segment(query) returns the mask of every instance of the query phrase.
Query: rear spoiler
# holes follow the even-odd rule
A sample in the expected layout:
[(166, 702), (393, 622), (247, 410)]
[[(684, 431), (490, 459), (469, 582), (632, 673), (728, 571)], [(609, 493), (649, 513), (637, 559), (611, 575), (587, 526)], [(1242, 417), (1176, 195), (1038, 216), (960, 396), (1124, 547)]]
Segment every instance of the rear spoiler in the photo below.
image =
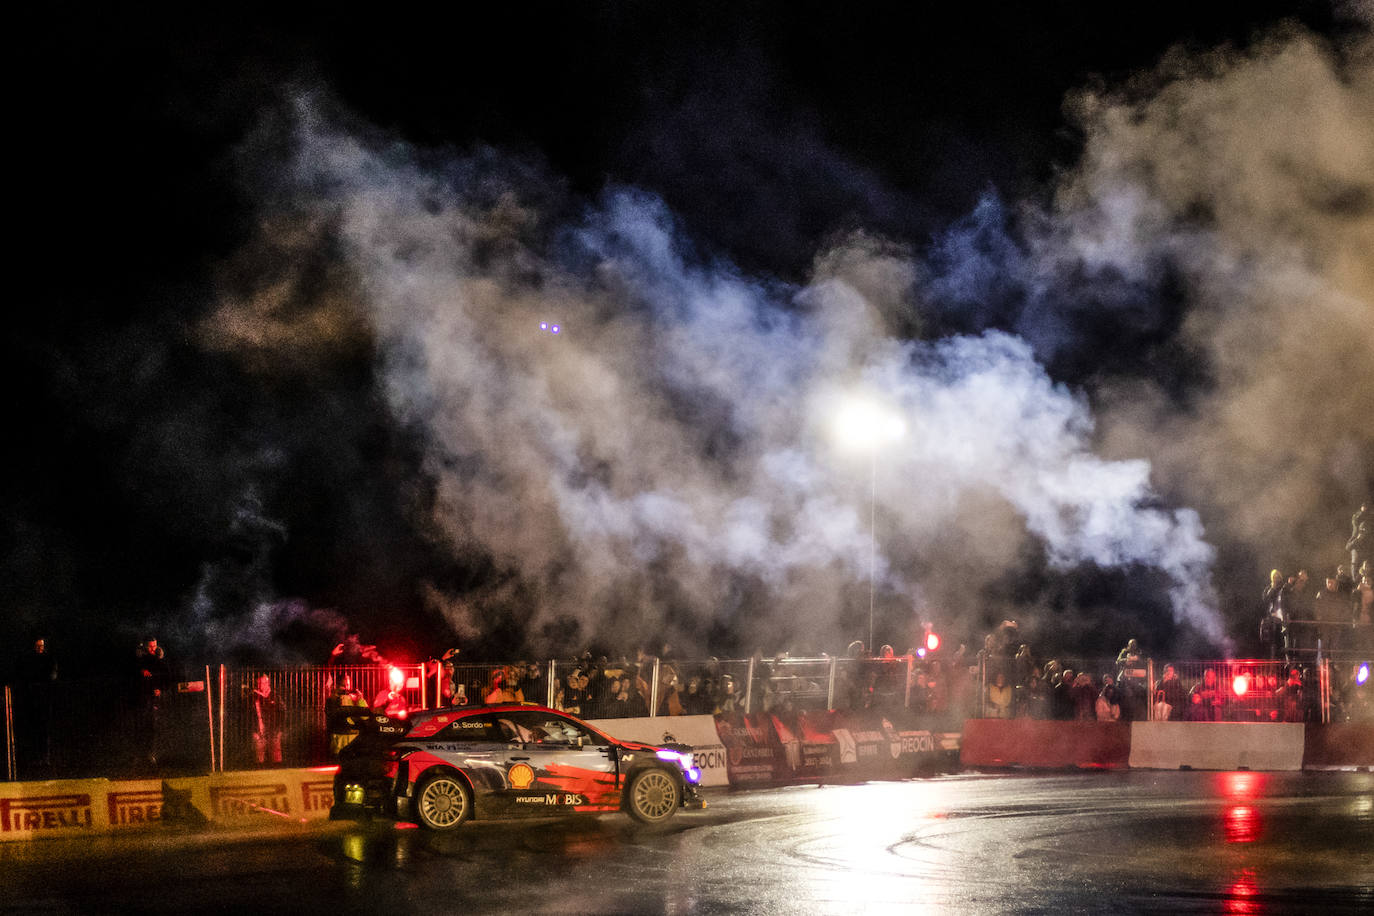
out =
[(339, 732), (357, 731), (355, 732), (395, 736), (403, 735), (410, 729), (410, 723), (405, 719), (389, 716), (384, 713), (352, 707), (345, 707), (331, 711), (327, 723), (330, 731)]

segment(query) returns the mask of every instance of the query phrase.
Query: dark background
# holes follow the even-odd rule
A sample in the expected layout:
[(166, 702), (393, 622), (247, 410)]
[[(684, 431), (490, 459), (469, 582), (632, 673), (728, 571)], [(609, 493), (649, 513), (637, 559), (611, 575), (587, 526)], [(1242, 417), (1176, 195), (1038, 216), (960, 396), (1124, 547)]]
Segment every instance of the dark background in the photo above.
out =
[[(207, 581), (205, 599), (232, 609), (266, 597), (295, 599), (299, 613), (277, 636), (300, 657), (315, 660), (343, 629), (356, 629), (400, 655), (429, 652), (452, 638), (443, 621), (421, 610), (420, 582), (438, 582), (456, 593), (493, 575), (481, 553), (453, 556), (419, 520), (429, 499), (414, 435), (381, 408), (368, 341), (312, 371), (261, 378), (195, 348), (184, 330), (211, 306), (215, 271), (252, 236), (254, 212), (234, 174), (234, 151), (293, 87), (324, 86), (361, 119), (424, 147), (464, 154), (489, 146), (560, 175), (571, 203), (623, 182), (660, 194), (700, 244), (752, 273), (799, 282), (824, 242), (858, 226), (921, 247), (990, 192), (1034, 201), (1077, 155), (1080, 140), (1062, 112), (1065, 93), (1088, 84), (1117, 82), (1178, 46), (1195, 50), (1245, 42), (1284, 18), (1329, 35), (1343, 28), (1326, 3), (993, 4), (631, 3), (522, 4), (503, 12), (468, 4), (413, 11), (319, 7), (267, 19), (242, 6), (180, 18), (60, 4), (12, 35), (16, 106), (11, 122), (15, 294), (1, 361), (11, 399), (0, 548), (0, 631), (10, 647), (44, 634), (72, 664), (98, 666), (127, 655), (144, 631), (157, 631), (183, 661), (216, 651), (169, 625)], [(216, 462), (193, 475), (172, 471), (199, 453), (275, 461), (279, 486), (256, 506), (227, 505)], [(1053, 581), (1031, 560), (1017, 587), (1067, 604), (1107, 596), (1128, 606), (1150, 583), (1113, 573)], [(1129, 338), (1120, 350), (1059, 353), (1048, 367), (1058, 381), (1087, 386), (1115, 355), (1129, 371), (1154, 372)], [(467, 650), (497, 655), (529, 648), (517, 618), (494, 622)], [(1224, 568), (1244, 571), (1221, 585), (1257, 592), (1250, 570), (1266, 561), (1221, 543)], [(1121, 628), (1065, 634), (1083, 650), (1115, 651)], [(998, 324), (945, 312), (927, 335)], [(707, 648), (722, 655), (746, 648), (722, 630)], [(1162, 642), (1172, 634), (1166, 619), (1149, 631)], [(179, 436), (150, 435), (174, 418)]]

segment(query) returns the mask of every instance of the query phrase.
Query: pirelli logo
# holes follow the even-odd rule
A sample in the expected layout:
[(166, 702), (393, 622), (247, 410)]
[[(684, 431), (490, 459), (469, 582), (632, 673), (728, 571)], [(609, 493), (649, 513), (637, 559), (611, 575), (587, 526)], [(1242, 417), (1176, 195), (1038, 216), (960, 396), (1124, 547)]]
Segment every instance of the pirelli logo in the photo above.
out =
[(302, 801), (302, 810), (306, 812), (330, 810), (333, 803), (333, 783), (331, 779), (326, 781), (303, 781), (301, 785)]
[(283, 782), (212, 787), (210, 792), (213, 815), (217, 817), (233, 817), (264, 813), (289, 814), (291, 810), (287, 787)]
[(79, 794), (41, 796), (14, 799), (8, 798), (0, 799), (0, 831), (6, 832), (27, 831), (42, 831), (67, 828), (91, 829), (92, 823), (91, 795)]
[(128, 826), (139, 826), (160, 821), (162, 816), (163, 796), (161, 789), (136, 791), (113, 791), (108, 793), (107, 800), (110, 825), (115, 827)]

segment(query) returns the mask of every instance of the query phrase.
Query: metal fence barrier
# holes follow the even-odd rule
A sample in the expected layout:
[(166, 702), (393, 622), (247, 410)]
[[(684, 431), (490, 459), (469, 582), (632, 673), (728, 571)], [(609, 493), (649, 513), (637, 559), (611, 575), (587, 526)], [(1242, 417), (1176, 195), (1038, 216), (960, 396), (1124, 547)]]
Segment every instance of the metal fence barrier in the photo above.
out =
[[(1177, 662), (1166, 666), (1146, 658), (1118, 666), (1116, 659), (1063, 659), (1034, 664), (1025, 659), (985, 658), (970, 666), (939, 658), (779, 658), (617, 661), (583, 659), (459, 665), (434, 660), (412, 666), (208, 667), (177, 683), (151, 709), (128, 680), (64, 680), (45, 685), (4, 686), (5, 777), (10, 780), (102, 775), (171, 775), (275, 765), (318, 765), (333, 759), (328, 708), (347, 680), (369, 707), (407, 710), (507, 701), (547, 705), (590, 719), (690, 714), (769, 713), (855, 709), (909, 709), (928, 716), (936, 726), (955, 730), (968, 717), (1096, 718), (1105, 678), (1113, 681), (1116, 715), (1125, 720), (1268, 722), (1374, 721), (1366, 668), (1325, 659), (1313, 665), (1253, 660)], [(253, 701), (265, 678), (280, 729), (280, 761), (273, 742), (256, 740), (259, 712)]]

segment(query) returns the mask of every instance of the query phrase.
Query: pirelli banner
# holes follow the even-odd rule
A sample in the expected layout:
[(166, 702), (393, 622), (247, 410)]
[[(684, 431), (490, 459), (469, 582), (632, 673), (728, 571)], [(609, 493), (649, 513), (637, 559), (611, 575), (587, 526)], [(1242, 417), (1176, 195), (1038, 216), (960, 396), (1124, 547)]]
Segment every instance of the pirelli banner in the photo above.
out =
[(55, 837), (68, 837), (144, 829), (166, 823), (197, 825), (212, 821), (245, 824), (257, 819), (304, 821), (327, 818), (331, 804), (334, 767), (226, 773), (203, 777), (161, 780), (68, 780), (41, 782), (0, 783), (0, 842)]
[(804, 711), (787, 714), (723, 715), (715, 717), (717, 731), (724, 746), (729, 783), (734, 786), (765, 785), (833, 780), (855, 780), (909, 776), (958, 768), (959, 734), (935, 730), (901, 709), (888, 712), (861, 710), (857, 711)]

